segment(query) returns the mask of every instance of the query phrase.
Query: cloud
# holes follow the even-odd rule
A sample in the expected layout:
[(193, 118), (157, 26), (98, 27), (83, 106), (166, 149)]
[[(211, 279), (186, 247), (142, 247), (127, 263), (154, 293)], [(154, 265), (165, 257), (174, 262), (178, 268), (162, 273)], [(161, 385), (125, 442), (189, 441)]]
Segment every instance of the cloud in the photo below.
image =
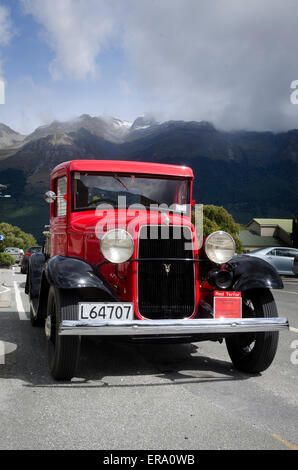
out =
[(50, 64), (49, 69), (51, 74), (54, 79), (62, 78), (63, 76), (72, 77), (76, 79), (94, 78), (98, 73), (98, 68), (96, 60), (99, 54), (106, 44), (109, 37), (115, 30), (114, 23), (108, 1), (103, 0), (20, 0), (26, 13), (33, 15), (37, 22), (43, 26), (45, 37), (49, 45), (55, 54), (55, 58)]
[[(101, 53), (108, 48), (118, 47), (122, 50), (131, 74), (129, 82), (134, 84), (142, 103), (150, 103), (150, 112), (154, 112), (164, 119), (210, 120), (220, 127), (228, 129), (242, 128), (279, 130), (298, 126), (298, 106), (290, 104), (291, 82), (298, 78), (297, 44), (298, 40), (297, 20), (298, 16), (298, 2), (294, 0), (251, 0), (247, 2), (231, 0), (128, 0), (121, 2), (110, 0), (21, 0), (26, 10), (42, 25), (47, 40), (55, 55), (50, 67), (51, 74), (56, 79), (65, 76), (77, 79), (84, 79), (97, 76)], [(131, 89), (124, 80), (118, 82), (123, 94), (130, 93)], [(111, 110), (112, 115), (118, 110)], [(102, 69), (103, 80), (105, 75)]]
[(14, 129), (24, 134), (27, 134), (31, 132), (37, 127), (44, 124), (47, 124), (57, 118), (58, 101), (52, 90), (46, 86), (35, 82), (33, 78), (29, 75), (22, 75), (16, 79), (15, 83), (10, 84), (9, 105), (5, 107), (5, 123)]
[[(10, 12), (8, 8), (2, 5), (0, 5), (0, 46), (1, 48), (7, 46), (11, 40), (13, 36), (14, 32), (13, 33), (13, 28), (10, 16)], [(0, 73), (2, 73), (2, 60), (0, 60)]]
[(290, 104), (290, 82), (298, 77), (297, 43), (298, 37), (297, 21), (298, 15), (298, 3), (292, 0), (279, 1), (273, 0), (253, 0), (249, 2), (240, 2), (236, 0), (215, 1), (211, 0), (170, 0), (156, 1), (143, 0), (135, 3), (125, 30), (125, 48), (145, 89), (154, 94), (156, 100), (164, 110), (165, 118), (200, 119), (207, 119), (224, 128), (275, 129), (287, 128), (298, 124), (298, 107)]
[(0, 5), (0, 46), (7, 46), (10, 41), (13, 35), (12, 24), (10, 17), (10, 12), (8, 8), (2, 5)]
[(119, 79), (119, 81), (118, 81), (120, 89), (125, 96), (131, 96), (132, 94), (132, 90), (130, 84), (124, 79)]

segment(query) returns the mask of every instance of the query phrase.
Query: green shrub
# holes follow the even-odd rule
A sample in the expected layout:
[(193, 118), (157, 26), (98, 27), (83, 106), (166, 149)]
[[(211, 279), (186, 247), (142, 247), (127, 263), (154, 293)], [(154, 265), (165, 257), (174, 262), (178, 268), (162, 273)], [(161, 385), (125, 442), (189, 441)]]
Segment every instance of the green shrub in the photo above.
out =
[(5, 252), (1, 253), (0, 254), (0, 266), (8, 266), (8, 267), (13, 265), (14, 263), (15, 265), (15, 260), (13, 256), (8, 253), (3, 253)]
[(203, 210), (203, 227), (204, 237), (215, 231), (222, 230), (232, 235), (235, 241), (236, 247), (236, 252), (241, 253), (243, 249), (241, 241), (239, 237), (240, 225), (234, 221), (233, 217), (227, 210), (220, 206), (210, 205), (204, 205)]
[(31, 234), (23, 232), (19, 227), (11, 225), (7, 223), (0, 223), (0, 234), (5, 236), (4, 240), (0, 241), (0, 252), (4, 252), (5, 248), (10, 247), (16, 247), (24, 250), (25, 251), (28, 247), (33, 246), (38, 244), (35, 239)]

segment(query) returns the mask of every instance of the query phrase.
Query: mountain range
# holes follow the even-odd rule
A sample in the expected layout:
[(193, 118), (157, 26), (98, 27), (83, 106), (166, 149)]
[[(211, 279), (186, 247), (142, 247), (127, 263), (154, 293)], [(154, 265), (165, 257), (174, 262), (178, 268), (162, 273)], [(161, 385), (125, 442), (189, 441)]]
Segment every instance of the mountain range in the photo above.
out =
[(0, 184), (6, 184), (11, 198), (1, 198), (0, 219), (21, 227), (39, 238), (44, 224), (48, 223), (48, 206), (43, 201), (43, 194), (49, 187), (49, 174), (54, 167), (63, 161), (74, 159), (112, 159), (161, 162), (187, 165), (193, 168), (195, 176), (194, 195), (196, 202), (223, 205), (239, 223), (247, 223), (252, 217), (290, 217), (298, 213), (298, 130), (294, 129), (283, 133), (240, 131), (228, 132), (217, 129), (210, 123), (205, 121), (195, 122), (176, 121), (158, 122), (150, 116), (142, 116), (131, 122), (109, 117), (93, 117), (86, 114), (72, 120), (63, 122), (55, 121), (48, 125), (39, 127), (27, 136), (18, 133), (4, 124), (0, 124)]

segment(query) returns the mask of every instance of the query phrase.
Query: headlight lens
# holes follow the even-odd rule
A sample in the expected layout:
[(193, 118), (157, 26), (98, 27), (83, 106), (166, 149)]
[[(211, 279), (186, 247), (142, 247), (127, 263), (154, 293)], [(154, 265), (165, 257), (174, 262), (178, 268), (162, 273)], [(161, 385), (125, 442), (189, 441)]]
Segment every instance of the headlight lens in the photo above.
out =
[(113, 263), (122, 263), (126, 261), (132, 256), (134, 249), (134, 242), (130, 234), (126, 231), (122, 229), (113, 229), (104, 234), (101, 240), (101, 250), (104, 257), (109, 261)]
[(223, 231), (218, 231), (210, 234), (207, 238), (205, 244), (205, 250), (206, 254), (211, 261), (218, 264), (222, 264), (230, 260), (234, 256), (235, 252), (235, 241), (231, 235)]

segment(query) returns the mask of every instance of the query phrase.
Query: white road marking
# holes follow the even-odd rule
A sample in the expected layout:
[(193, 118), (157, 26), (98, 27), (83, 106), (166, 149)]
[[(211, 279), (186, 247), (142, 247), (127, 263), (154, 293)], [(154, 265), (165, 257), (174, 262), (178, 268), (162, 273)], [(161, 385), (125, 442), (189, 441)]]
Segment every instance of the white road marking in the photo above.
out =
[(4, 365), (5, 364), (5, 360), (8, 354), (9, 354), (13, 352), (17, 349), (17, 345), (14, 343), (4, 341), (0, 340), (0, 365)]
[(290, 329), (290, 331), (297, 333), (298, 333), (298, 329), (293, 327), (288, 328)]
[(1, 294), (5, 292), (12, 290), (11, 289), (5, 286), (0, 286), (0, 290), (1, 288), (0, 293)]
[(16, 281), (14, 281), (15, 296), (16, 300), (16, 304), (20, 320), (28, 320), (28, 318), (25, 312), (22, 301), (20, 291), (18, 285)]

